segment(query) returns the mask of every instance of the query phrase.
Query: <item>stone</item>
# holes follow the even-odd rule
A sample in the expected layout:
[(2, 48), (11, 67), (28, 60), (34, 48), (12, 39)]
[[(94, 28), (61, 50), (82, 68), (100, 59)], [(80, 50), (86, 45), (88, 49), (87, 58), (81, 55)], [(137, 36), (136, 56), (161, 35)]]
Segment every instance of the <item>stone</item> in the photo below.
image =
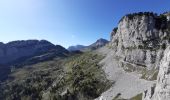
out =
[[(143, 100), (170, 100), (170, 46), (168, 47), (167, 48), (164, 53), (164, 56), (160, 63), (160, 67), (158, 76), (157, 81), (156, 87), (153, 90), (152, 86), (151, 89), (145, 91), (144, 93)], [(148, 91), (151, 90), (153, 91)]]

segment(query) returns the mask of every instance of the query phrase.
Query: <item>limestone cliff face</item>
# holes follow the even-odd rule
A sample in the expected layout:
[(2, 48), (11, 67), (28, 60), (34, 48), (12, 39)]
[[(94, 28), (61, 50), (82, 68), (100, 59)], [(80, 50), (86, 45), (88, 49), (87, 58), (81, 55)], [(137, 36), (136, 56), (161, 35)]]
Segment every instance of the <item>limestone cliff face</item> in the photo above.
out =
[(40, 55), (46, 53), (53, 51), (60, 52), (67, 52), (67, 50), (66, 50), (60, 46), (56, 46), (49, 42), (45, 40), (37, 41), (39, 40), (28, 40), (26, 41), (16, 41), (10, 42), (6, 44), (0, 43), (0, 64), (6, 64), (11, 63), (17, 61), (17, 60), (22, 61), (26, 58)]
[(151, 13), (137, 13), (135, 14), (130, 14), (123, 17), (120, 21), (118, 25), (118, 28), (112, 32), (111, 39), (111, 44), (110, 42), (111, 47), (113, 47), (115, 51), (117, 56), (121, 57), (124, 61), (143, 66), (149, 68), (157, 68), (159, 65), (159, 63), (163, 55), (164, 50), (169, 43), (170, 42), (169, 40), (170, 32), (168, 29), (168, 25), (169, 23), (166, 15), (159, 15)]
[(144, 92), (143, 100), (170, 100), (170, 47), (169, 47), (165, 50), (163, 59), (161, 60), (159, 72), (158, 76), (157, 80), (158, 78), (157, 82), (156, 87), (151, 89), (152, 91), (147, 90), (147, 91)]

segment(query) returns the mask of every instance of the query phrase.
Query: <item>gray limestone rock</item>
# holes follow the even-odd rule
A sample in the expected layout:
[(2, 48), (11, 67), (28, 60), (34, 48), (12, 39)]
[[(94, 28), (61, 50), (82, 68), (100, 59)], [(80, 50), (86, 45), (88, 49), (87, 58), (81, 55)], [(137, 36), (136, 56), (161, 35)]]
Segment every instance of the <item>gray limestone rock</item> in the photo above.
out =
[(143, 14), (138, 13), (137, 14), (133, 14), (129, 15), (123, 17), (118, 25), (118, 28), (115, 34), (115, 31), (112, 32), (111, 37), (111, 41), (110, 46), (116, 51), (116, 55), (120, 57), (126, 61), (131, 63), (143, 65), (149, 69), (154, 68), (158, 68), (159, 64), (160, 61), (163, 55), (164, 50), (169, 43), (169, 39), (170, 31), (168, 31), (167, 26), (169, 25), (167, 19), (166, 21), (166, 16), (161, 15), (159, 16), (155, 15), (157, 14), (149, 13), (141, 13)]
[(143, 100), (170, 100), (170, 47), (169, 47), (165, 50), (164, 55), (164, 56), (160, 63), (160, 67), (158, 76), (157, 81), (156, 87), (155, 88), (151, 87), (151, 89), (145, 91), (144, 93)]

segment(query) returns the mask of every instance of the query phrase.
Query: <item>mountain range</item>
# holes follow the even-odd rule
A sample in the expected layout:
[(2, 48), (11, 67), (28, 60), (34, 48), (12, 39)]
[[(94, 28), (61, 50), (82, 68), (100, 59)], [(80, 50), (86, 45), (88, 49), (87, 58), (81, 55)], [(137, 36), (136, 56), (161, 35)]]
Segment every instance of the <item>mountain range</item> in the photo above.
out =
[[(19, 41), (13, 41), (6, 44), (5, 44), (1, 42), (0, 45), (0, 60), (1, 70), (0, 75), (1, 75), (0, 79), (2, 80), (2, 79), (6, 78), (6, 73), (10, 73), (9, 72), (11, 68), (12, 67), (16, 67), (14, 68), (21, 67), (24, 65), (28, 65), (35, 64), (39, 62), (48, 61), (53, 59), (54, 58), (61, 58), (69, 56), (72, 53), (68, 51), (75, 51), (79, 50), (78, 48), (70, 50), (68, 48), (68, 50), (63, 47), (59, 45), (55, 45), (46, 40), (21, 40)], [(93, 48), (98, 48), (104, 46), (104, 42), (105, 44), (107, 40), (101, 39), (94, 43), (93, 43)], [(92, 47), (88, 46), (86, 46), (86, 49), (91, 49)]]
[(101, 39), (99, 39), (94, 43), (88, 46), (81, 45), (71, 46), (67, 49), (70, 51), (74, 51), (79, 50), (81, 51), (86, 50), (94, 50), (104, 46), (109, 43), (109, 41), (105, 39), (99, 38)]
[(44, 55), (45, 57), (45, 54), (48, 55), (51, 53), (53, 53), (53, 56), (56, 56), (58, 54), (63, 55), (68, 53), (68, 52), (64, 47), (57, 45), (55, 45), (45, 40), (40, 40), (42, 41), (36, 40), (30, 40), (24, 41), (24, 40), (22, 41), (16, 41), (10, 42), (6, 44), (1, 43), (0, 46), (0, 64), (2, 65), (6, 65), (23, 62), (23, 61), (28, 59), (28, 58), (41, 56)]
[(70, 47), (66, 49), (61, 46), (53, 44), (45, 40), (40, 40), (14, 41), (6, 44), (0, 42), (0, 62), (2, 70), (1, 69), (0, 99), (3, 100), (169, 100), (170, 86), (170, 74), (169, 69), (170, 59), (170, 14), (169, 12), (158, 14), (151, 12), (140, 12), (125, 15), (120, 20), (117, 27), (112, 30), (110, 37), (110, 42), (104, 39), (100, 39), (88, 46), (79, 45)]

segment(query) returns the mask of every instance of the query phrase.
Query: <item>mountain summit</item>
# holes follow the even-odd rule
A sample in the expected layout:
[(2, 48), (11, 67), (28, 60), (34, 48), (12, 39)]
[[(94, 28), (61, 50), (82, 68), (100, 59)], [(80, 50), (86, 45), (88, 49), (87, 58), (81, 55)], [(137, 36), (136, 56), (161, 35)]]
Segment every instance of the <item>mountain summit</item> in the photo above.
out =
[(102, 38), (98, 39), (95, 43), (91, 44), (88, 48), (95, 49), (105, 46), (108, 42), (109, 44), (109, 41), (105, 39)]

